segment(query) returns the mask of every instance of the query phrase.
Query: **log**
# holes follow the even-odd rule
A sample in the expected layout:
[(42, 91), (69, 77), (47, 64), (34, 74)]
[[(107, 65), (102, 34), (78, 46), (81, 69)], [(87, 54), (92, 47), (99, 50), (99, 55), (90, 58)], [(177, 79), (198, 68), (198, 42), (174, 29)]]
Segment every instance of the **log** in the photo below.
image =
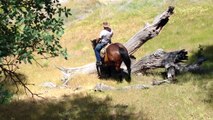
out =
[(57, 68), (62, 72), (62, 76), (61, 81), (63, 81), (65, 86), (69, 80), (74, 76), (78, 74), (90, 74), (98, 72), (96, 71), (96, 67), (95, 63), (91, 63), (80, 67), (69, 68), (59, 67), (56, 66), (56, 68)]
[(144, 71), (149, 70), (147, 69), (161, 68), (165, 68), (167, 69), (171, 67), (172, 66), (176, 66), (181, 62), (188, 59), (187, 52), (187, 51), (183, 49), (183, 50), (168, 52), (163, 51), (163, 49), (159, 49), (153, 53), (142, 58), (135, 63), (131, 66), (133, 74), (134, 73)]
[(176, 73), (191, 72), (198, 71), (203, 62), (205, 62), (207, 59), (203, 56), (199, 56), (196, 61), (190, 64), (185, 64), (185, 61), (188, 60), (187, 51), (184, 49), (178, 51), (166, 52), (161, 49), (158, 49), (157, 51), (149, 55), (142, 58), (135, 63), (131, 66), (132, 72), (132, 73), (143, 72), (144, 72), (151, 69), (161, 68), (165, 68), (167, 74), (166, 76), (169, 81), (175, 80)]
[[(127, 49), (130, 55), (131, 55), (137, 51), (144, 43), (153, 38), (157, 36), (169, 20), (169, 18), (173, 13), (174, 7), (170, 6), (169, 5), (168, 9), (161, 14), (156, 17), (152, 24), (148, 24), (148, 22), (144, 28), (143, 28), (125, 43), (124, 45)], [(63, 76), (61, 80), (67, 83), (68, 80), (73, 76), (80, 73), (86, 73), (84, 74), (94, 73), (96, 72), (96, 68), (95, 63), (90, 63), (90, 64), (79, 67), (72, 68), (58, 67), (57, 67), (63, 74)]]

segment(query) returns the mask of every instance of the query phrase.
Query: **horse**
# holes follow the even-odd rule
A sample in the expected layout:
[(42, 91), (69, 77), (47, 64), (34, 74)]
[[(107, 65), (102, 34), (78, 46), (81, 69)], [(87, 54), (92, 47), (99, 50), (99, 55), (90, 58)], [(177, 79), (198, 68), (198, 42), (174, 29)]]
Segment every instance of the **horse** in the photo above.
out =
[[(112, 68), (116, 70), (119, 74), (120, 81), (122, 81), (122, 69), (120, 68), (123, 61), (125, 65), (126, 65), (128, 74), (128, 82), (132, 81), (131, 80), (131, 62), (130, 57), (126, 48), (120, 43), (113, 43), (109, 45), (108, 46), (105, 51), (104, 56), (102, 59), (102, 63), (104, 63), (100, 66), (96, 65), (97, 71), (99, 76), (101, 76), (102, 72), (102, 71), (101, 67), (105, 66), (106, 69), (106, 67), (108, 68)], [(91, 39), (92, 46), (94, 50), (97, 44), (98, 44), (96, 39), (92, 40)], [(108, 72), (110, 71), (112, 70), (108, 70)], [(110, 74), (111, 76), (111, 73)]]

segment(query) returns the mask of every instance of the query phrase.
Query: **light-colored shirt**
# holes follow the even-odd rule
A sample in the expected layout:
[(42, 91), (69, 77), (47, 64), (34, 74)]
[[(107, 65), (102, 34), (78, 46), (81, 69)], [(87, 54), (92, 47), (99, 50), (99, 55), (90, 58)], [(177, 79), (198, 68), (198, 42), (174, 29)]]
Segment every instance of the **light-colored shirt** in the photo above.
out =
[(104, 29), (104, 31), (103, 29), (100, 33), (100, 36), (98, 37), (102, 38), (101, 41), (101, 42), (106, 43), (108, 43), (112, 36), (113, 32), (113, 30), (110, 31), (110, 32)]

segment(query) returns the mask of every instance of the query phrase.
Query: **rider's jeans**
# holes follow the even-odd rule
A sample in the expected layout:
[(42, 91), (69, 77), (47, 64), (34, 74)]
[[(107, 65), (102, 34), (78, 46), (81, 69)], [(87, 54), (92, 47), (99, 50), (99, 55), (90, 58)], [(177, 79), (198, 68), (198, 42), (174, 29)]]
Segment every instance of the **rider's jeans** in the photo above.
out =
[(101, 62), (100, 50), (108, 43), (105, 43), (101, 42), (103, 43), (98, 43), (95, 48), (95, 53), (97, 62)]

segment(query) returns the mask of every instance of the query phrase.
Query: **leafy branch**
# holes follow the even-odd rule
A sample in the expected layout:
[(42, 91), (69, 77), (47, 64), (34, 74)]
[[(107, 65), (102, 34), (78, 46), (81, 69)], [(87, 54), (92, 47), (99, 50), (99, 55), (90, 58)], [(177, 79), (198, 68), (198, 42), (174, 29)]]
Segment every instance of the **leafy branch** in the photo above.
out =
[(17, 87), (18, 91), (18, 84), (20, 84), (28, 91), (33, 95), (34, 95), (22, 81), (17, 77), (16, 70), (20, 67), (18, 67), (23, 61), (26, 65), (28, 63), (32, 64), (32, 61), (36, 61), (35, 59), (35, 55), (39, 55), (45, 58), (49, 57), (49, 56), (53, 57), (61, 55), (67, 60), (67, 52), (60, 44), (60, 39), (64, 32), (64, 27), (63, 29), (64, 21), (64, 17), (62, 17), (62, 13), (67, 17), (71, 15), (71, 10), (64, 7), (59, 3), (59, 0), (21, 0), (23, 1), (17, 0), (1, 0), (0, 3), (0, 71), (5, 77), (0, 80), (1, 82), (7, 79), (11, 79)]

